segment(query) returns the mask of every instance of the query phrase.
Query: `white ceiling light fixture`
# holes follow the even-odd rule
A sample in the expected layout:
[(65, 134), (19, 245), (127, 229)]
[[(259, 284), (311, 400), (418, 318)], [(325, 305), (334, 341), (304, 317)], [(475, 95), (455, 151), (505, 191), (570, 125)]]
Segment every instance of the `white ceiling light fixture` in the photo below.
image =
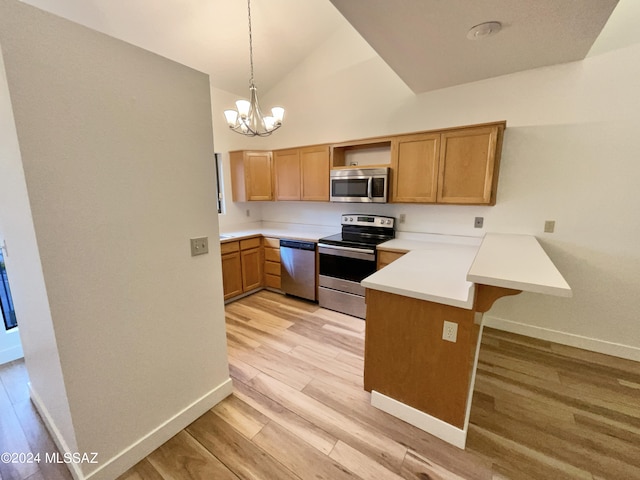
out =
[(501, 30), (502, 26), (500, 22), (494, 21), (490, 21), (479, 24), (471, 28), (466, 35), (468, 40), (476, 40), (483, 39), (489, 36), (497, 34)]
[(248, 136), (258, 136), (262, 137), (270, 135), (274, 131), (278, 129), (282, 124), (284, 113), (284, 108), (280, 107), (273, 107), (271, 110), (272, 115), (268, 116), (264, 116), (261, 111), (258, 103), (257, 90), (254, 84), (254, 75), (252, 41), (251, 14), (250, 0), (247, 0), (248, 8), (249, 45), (250, 59), (250, 101), (243, 99), (236, 101), (236, 106), (237, 110), (225, 110), (224, 114), (229, 127), (236, 132)]

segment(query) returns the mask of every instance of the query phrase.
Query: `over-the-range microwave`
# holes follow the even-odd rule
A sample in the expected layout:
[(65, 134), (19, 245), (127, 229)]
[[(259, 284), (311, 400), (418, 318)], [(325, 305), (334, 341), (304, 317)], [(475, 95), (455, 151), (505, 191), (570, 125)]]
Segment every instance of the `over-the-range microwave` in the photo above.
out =
[(389, 168), (379, 168), (336, 169), (332, 169), (330, 173), (330, 202), (337, 202), (387, 203), (388, 197)]

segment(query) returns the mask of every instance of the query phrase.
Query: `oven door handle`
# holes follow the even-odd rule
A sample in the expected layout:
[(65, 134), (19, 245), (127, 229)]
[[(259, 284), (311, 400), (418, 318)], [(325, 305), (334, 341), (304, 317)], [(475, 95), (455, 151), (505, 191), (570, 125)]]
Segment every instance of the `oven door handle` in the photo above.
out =
[(354, 258), (358, 258), (366, 260), (373, 260), (375, 257), (375, 250), (340, 246), (318, 243), (318, 253), (332, 255)]
[(369, 199), (371, 199), (373, 198), (373, 194), (372, 190), (373, 186), (373, 177), (369, 177), (368, 179), (367, 186), (367, 195)]

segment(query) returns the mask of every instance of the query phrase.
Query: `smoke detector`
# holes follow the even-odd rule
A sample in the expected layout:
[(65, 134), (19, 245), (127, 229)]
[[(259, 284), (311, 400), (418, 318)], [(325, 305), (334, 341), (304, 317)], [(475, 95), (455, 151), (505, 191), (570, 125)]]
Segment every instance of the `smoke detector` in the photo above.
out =
[(490, 21), (479, 24), (471, 28), (466, 35), (468, 40), (479, 40), (498, 33), (501, 29), (502, 26), (500, 22), (494, 21)]

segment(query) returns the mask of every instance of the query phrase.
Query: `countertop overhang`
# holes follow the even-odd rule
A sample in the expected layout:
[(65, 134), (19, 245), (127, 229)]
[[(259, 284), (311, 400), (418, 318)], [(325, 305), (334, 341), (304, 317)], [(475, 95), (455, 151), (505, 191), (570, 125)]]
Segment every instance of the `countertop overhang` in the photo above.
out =
[(360, 283), (364, 287), (428, 301), (469, 309), (473, 308), (474, 296), (473, 283), (466, 280), (466, 276), (470, 266), (478, 250), (478, 246), (430, 242), (423, 242), (420, 248), (412, 250), (390, 264), (366, 278)]
[[(400, 258), (360, 282), (364, 287), (419, 299), (467, 309), (473, 309), (475, 291), (474, 284), (480, 284), (551, 295), (571, 297), (572, 290), (534, 236), (528, 235), (487, 233), (478, 246), (476, 237), (466, 243), (458, 240), (454, 242), (439, 241), (411, 242), (411, 250)], [(398, 239), (382, 244), (377, 248), (394, 250), (401, 249)]]

